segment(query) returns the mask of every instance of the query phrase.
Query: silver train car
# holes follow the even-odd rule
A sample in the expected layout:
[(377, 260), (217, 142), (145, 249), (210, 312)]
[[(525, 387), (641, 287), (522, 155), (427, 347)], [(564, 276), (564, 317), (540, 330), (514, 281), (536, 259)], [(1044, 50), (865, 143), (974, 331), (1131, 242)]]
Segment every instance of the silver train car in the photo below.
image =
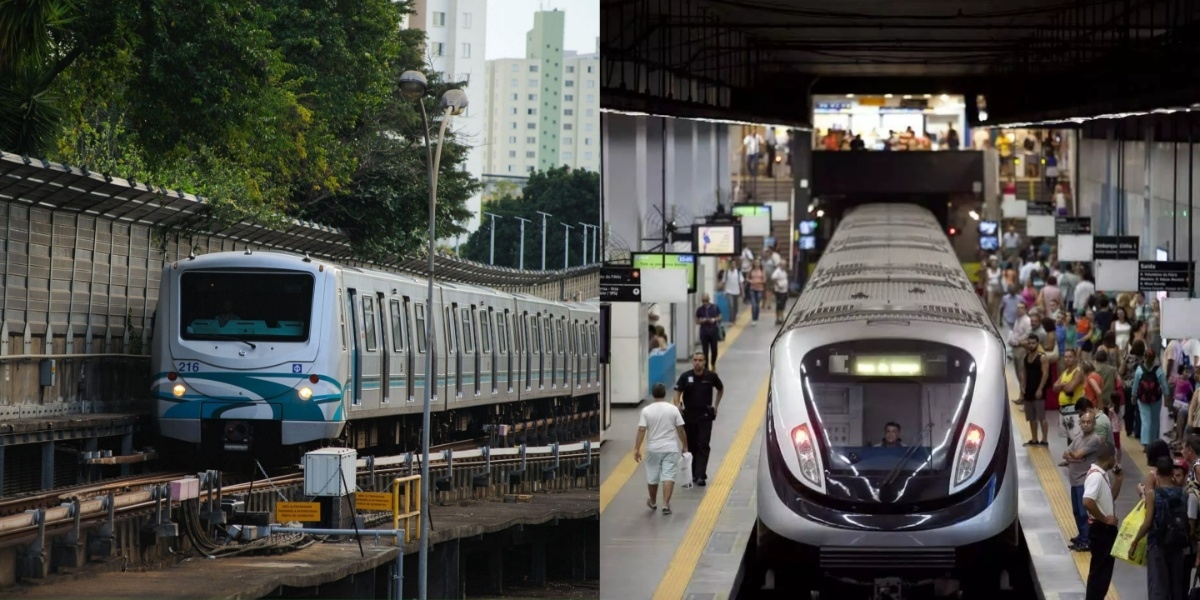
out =
[[(598, 305), (580, 302), (558, 302), (455, 283), (435, 283), (433, 307), (427, 306), (427, 280), (407, 275), (337, 265), (300, 256), (269, 252), (224, 252), (198, 256), (168, 264), (162, 272), (152, 356), (152, 390), (160, 436), (210, 452), (251, 452), (258, 458), (279, 449), (283, 460), (295, 460), (308, 447), (323, 444), (396, 451), (419, 448), (423, 403), (427, 388), (426, 352), (433, 352), (436, 378), (432, 383), (431, 445), (488, 435), (490, 443), (544, 443), (598, 433), (600, 387)], [(426, 319), (433, 320), (434, 340), (426, 340)]]
[(914, 205), (872, 204), (856, 207), (842, 219), (812, 275), (772, 345), (771, 383), (757, 481), (756, 561), (760, 569), (773, 571), (777, 587), (819, 592), (815, 586), (889, 586), (893, 581), (915, 591), (926, 586), (959, 585), (964, 592), (998, 590), (1000, 574), (1019, 561), (1018, 485), (1005, 373), (1005, 347), (936, 218), (927, 210)]

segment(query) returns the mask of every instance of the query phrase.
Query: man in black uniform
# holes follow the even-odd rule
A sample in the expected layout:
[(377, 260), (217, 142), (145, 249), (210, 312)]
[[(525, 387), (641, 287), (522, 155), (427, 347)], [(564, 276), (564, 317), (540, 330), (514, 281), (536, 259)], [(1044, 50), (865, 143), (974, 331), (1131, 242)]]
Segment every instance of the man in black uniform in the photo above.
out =
[[(693, 369), (682, 374), (676, 382), (674, 403), (682, 409), (688, 446), (693, 458), (693, 479), (698, 486), (705, 486), (707, 477), (706, 469), (710, 450), (709, 446), (713, 422), (717, 415), (717, 408), (723, 396), (723, 383), (716, 373), (705, 368), (705, 355), (701, 352), (695, 352), (692, 357)], [(714, 401), (713, 394), (714, 387), (717, 393)]]

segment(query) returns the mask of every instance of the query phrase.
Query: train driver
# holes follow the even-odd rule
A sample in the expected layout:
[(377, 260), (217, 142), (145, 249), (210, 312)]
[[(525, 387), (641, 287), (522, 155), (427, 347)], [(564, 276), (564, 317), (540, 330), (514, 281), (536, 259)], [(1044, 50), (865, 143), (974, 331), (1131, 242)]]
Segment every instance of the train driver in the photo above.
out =
[(883, 438), (878, 447), (906, 447), (902, 441), (901, 437), (901, 426), (895, 422), (890, 422), (885, 425)]
[(237, 314), (233, 312), (232, 303), (228, 300), (223, 300), (221, 313), (216, 316), (217, 321), (221, 327), (224, 327), (229, 321), (240, 320), (240, 318)]

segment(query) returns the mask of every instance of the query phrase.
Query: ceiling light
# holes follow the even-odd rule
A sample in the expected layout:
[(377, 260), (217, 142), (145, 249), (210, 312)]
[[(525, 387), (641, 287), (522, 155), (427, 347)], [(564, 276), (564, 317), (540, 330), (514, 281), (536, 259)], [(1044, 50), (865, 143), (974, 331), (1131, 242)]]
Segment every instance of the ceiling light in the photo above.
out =
[(949, 96), (945, 94), (942, 94), (940, 98), (943, 102), (948, 102), (949, 100)]
[(885, 94), (885, 96), (884, 97), (888, 99), (893, 98), (893, 94)]
[(846, 98), (853, 98), (856, 96), (853, 94), (848, 94), (847, 93)]
[(912, 99), (912, 96), (910, 95), (905, 95), (904, 94), (903, 99), (907, 100)]
[(925, 94), (924, 97), (926, 99), (930, 99), (932, 97), (931, 94)]

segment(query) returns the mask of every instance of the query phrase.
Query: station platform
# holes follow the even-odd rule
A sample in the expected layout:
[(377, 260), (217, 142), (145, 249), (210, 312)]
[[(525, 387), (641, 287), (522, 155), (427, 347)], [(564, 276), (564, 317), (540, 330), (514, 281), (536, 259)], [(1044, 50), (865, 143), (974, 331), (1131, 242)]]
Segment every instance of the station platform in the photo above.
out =
[[(712, 435), (708, 487), (675, 488), (671, 516), (650, 511), (646, 505), (647, 491), (643, 471), (633, 460), (632, 451), (641, 407), (614, 409), (613, 426), (601, 454), (601, 595), (602, 599), (649, 598), (656, 600), (726, 600), (736, 594), (737, 577), (756, 517), (756, 483), (760, 439), (768, 390), (769, 348), (776, 331), (770, 314), (756, 327), (747, 327), (744, 314), (720, 348), (717, 370), (727, 388)], [(1049, 449), (1023, 447), (1030, 434), (1020, 406), (1012, 405), (1020, 493), (1019, 516), (1034, 567), (1034, 578), (1046, 600), (1082, 599), (1091, 554), (1070, 552), (1067, 540), (1076, 535), (1065, 468), (1057, 467), (1067, 443), (1058, 431), (1057, 413), (1050, 413), (1051, 437)], [(1125, 486), (1116, 502), (1119, 519), (1128, 513), (1137, 502), (1136, 484), (1147, 470), (1140, 443), (1122, 438)], [(1146, 597), (1145, 569), (1117, 560), (1108, 600)], [(1017, 378), (1011, 364), (1007, 369), (1010, 396), (1016, 398)]]

